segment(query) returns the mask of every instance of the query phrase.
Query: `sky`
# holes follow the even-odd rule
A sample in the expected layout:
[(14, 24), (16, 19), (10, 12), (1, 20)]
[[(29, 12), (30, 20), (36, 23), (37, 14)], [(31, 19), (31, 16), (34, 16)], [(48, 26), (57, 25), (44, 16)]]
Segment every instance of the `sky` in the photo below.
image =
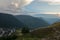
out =
[(24, 14), (32, 15), (39, 14), (60, 14), (60, 0), (0, 0), (0, 12), (4, 12), (15, 15)]

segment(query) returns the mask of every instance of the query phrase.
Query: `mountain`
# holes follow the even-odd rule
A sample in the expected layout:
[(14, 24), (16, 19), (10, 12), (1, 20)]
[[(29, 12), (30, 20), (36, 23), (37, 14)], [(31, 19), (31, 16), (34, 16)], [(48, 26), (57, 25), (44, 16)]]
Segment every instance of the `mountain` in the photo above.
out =
[(59, 20), (60, 20), (59, 18), (42, 18), (50, 24), (52, 24), (58, 21)]
[(50, 24), (52, 24), (59, 20), (60, 20), (60, 18), (55, 14), (37, 14), (33, 16), (36, 16), (34, 17), (40, 18), (41, 17)]
[(17, 20), (13, 15), (2, 13), (0, 13), (0, 27), (9, 28), (13, 28), (18, 27), (16, 28), (20, 27), (23, 27), (24, 25), (21, 21)]
[(31, 32), (31, 34), (35, 37), (37, 37), (42, 38), (46, 40), (47, 38), (47, 40), (51, 40), (60, 39), (60, 22), (57, 22), (53, 24), (48, 27), (44, 28), (40, 28)]
[(49, 25), (45, 20), (42, 19), (44, 18), (39, 18), (41, 19), (27, 15), (16, 15), (15, 17), (26, 25), (30, 27), (28, 28), (32, 28), (30, 29), (41, 27), (45, 27)]
[(49, 18), (58, 18), (57, 14), (36, 14), (33, 16), (38, 17)]

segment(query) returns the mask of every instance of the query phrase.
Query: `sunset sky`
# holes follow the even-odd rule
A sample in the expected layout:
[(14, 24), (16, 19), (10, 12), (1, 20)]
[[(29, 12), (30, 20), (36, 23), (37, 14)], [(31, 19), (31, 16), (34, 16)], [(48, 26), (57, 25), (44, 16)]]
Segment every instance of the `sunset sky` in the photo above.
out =
[[(17, 14), (21, 14), (20, 11), (22, 11), (24, 15), (25, 14), (33, 15), (38, 14), (58, 14), (56, 13), (60, 14), (60, 0), (0, 0), (0, 12), (8, 12), (9, 10), (9, 13), (14, 15)], [(12, 13), (13, 10), (14, 13)], [(9, 9), (12, 8), (11, 10)], [(18, 10), (17, 12), (15, 11)], [(15, 12), (16, 12), (16, 13), (15, 14)]]

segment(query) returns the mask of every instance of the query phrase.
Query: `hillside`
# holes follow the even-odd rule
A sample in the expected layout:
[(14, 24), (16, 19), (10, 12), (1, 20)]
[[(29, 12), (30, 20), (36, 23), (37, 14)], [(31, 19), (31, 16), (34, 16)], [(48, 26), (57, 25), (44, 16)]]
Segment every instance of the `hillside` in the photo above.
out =
[(13, 15), (2, 13), (0, 13), (0, 27), (9, 28), (13, 28), (18, 27), (16, 28), (20, 27), (23, 27), (24, 25), (21, 21), (17, 20)]
[(35, 30), (31, 32), (34, 37), (38, 37), (43, 39), (46, 40), (60, 40), (60, 22), (56, 23), (55, 23), (50, 26), (46, 28), (42, 28)]
[(17, 15), (16, 18), (22, 22), (30, 28), (32, 29), (35, 28), (41, 27), (45, 27), (49, 25), (44, 19), (43, 21), (43, 18), (38, 19), (38, 18), (27, 15)]
[[(12, 39), (19, 40), (60, 40), (60, 22), (56, 22), (58, 23), (55, 23), (48, 27), (38, 29), (30, 32), (26, 34), (22, 34), (21, 31), (22, 30), (17, 29), (15, 33), (13, 34), (16, 36), (12, 37)], [(17, 36), (16, 37), (16, 38), (13, 37)], [(9, 37), (8, 36), (8, 38), (9, 38)]]

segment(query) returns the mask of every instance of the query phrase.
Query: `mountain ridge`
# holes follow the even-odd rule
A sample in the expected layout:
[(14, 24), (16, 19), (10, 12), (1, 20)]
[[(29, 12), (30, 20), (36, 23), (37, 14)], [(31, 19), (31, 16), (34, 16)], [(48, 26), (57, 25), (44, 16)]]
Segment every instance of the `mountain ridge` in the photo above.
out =
[(5, 29), (5, 27), (9, 28), (10, 27), (14, 28), (15, 27), (22, 27), (24, 24), (20, 21), (16, 19), (13, 15), (2, 13), (0, 13), (0, 27), (4, 27)]
[(41, 27), (50, 25), (46, 22), (46, 21), (41, 18), (42, 19), (39, 19), (35, 17), (27, 15), (16, 15), (15, 17), (26, 25), (27, 25), (31, 28), (35, 28), (40, 26)]

